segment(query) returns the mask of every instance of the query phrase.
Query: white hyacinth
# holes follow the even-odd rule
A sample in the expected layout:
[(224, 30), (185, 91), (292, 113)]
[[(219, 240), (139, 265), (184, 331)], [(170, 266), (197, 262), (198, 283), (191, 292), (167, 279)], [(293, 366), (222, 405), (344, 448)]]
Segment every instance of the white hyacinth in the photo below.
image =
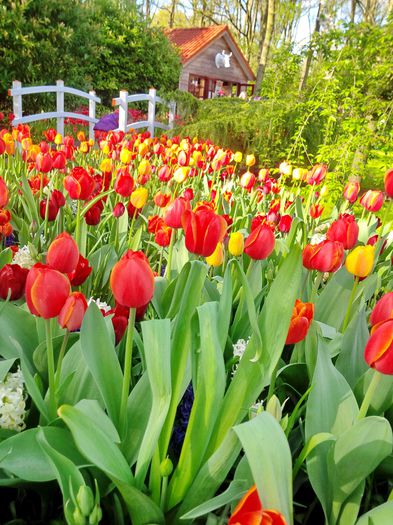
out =
[(234, 357), (238, 357), (240, 361), (246, 349), (248, 343), (250, 339), (250, 336), (247, 340), (243, 339), (239, 339), (233, 346), (233, 353)]
[(26, 426), (24, 420), (26, 412), (25, 409), (25, 398), (23, 390), (24, 381), (21, 370), (18, 368), (17, 372), (13, 373), (8, 373), (4, 381), (0, 383), (0, 428), (17, 431), (18, 432), (22, 431)]
[(13, 264), (17, 264), (23, 268), (30, 269), (36, 262), (31, 254), (29, 246), (26, 245), (22, 247), (14, 254), (13, 260)]
[(113, 308), (105, 302), (101, 301), (100, 298), (96, 299), (92, 297), (88, 300), (88, 305), (89, 305), (93, 302), (97, 305), (99, 309), (104, 311), (106, 313), (108, 312)]
[(318, 233), (315, 233), (311, 238), (310, 243), (311, 245), (315, 245), (318, 244), (323, 241), (326, 240), (326, 235)]

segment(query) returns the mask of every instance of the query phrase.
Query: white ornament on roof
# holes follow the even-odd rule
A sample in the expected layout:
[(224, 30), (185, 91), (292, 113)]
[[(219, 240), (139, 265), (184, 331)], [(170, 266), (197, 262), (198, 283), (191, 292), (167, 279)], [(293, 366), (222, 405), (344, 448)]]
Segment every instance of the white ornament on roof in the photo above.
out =
[(217, 68), (223, 67), (225, 68), (229, 68), (231, 64), (230, 63), (230, 59), (232, 55), (232, 51), (230, 54), (226, 54), (225, 50), (224, 49), (221, 53), (217, 53), (215, 57), (215, 63)]

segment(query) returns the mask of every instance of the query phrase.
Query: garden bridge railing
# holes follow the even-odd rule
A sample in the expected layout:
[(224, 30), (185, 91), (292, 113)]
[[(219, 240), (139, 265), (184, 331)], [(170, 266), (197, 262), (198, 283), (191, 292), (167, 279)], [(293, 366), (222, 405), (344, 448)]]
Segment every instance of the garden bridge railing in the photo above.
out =
[[(100, 104), (101, 100), (96, 94), (94, 90), (89, 91), (88, 93), (74, 88), (65, 86), (63, 80), (57, 80), (56, 85), (46, 86), (42, 86), (22, 87), (22, 83), (18, 81), (13, 81), (12, 86), (8, 93), (13, 99), (13, 112), (14, 116), (13, 125), (26, 124), (41, 120), (52, 119), (56, 119), (56, 128), (58, 133), (64, 136), (64, 124), (66, 118), (70, 118), (82, 120), (89, 123), (89, 138), (94, 140), (94, 126), (99, 120), (96, 116), (96, 104)], [(172, 129), (175, 115), (175, 104), (166, 102), (158, 96), (155, 89), (151, 88), (148, 94), (139, 94), (129, 95), (127, 91), (120, 91), (119, 97), (112, 100), (112, 106), (119, 106), (119, 127), (116, 129), (126, 132), (133, 129), (147, 128), (153, 137), (155, 129), (159, 128), (167, 130)], [(44, 93), (56, 93), (56, 111), (39, 113), (31, 115), (23, 115), (22, 96), (32, 94), (41, 94)], [(88, 99), (89, 103), (89, 111), (88, 115), (65, 111), (64, 104), (64, 94), (69, 94)], [(141, 101), (148, 101), (148, 115), (147, 120), (141, 121), (128, 124), (127, 120), (128, 112), (128, 104)], [(156, 120), (156, 108), (158, 102), (167, 106), (169, 110), (168, 115), (168, 124), (164, 124)]]

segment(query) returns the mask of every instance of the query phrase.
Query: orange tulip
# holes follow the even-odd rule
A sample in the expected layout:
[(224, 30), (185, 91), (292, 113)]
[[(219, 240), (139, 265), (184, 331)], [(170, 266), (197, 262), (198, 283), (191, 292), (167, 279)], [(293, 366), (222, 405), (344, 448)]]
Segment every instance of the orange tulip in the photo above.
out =
[(304, 303), (297, 299), (293, 311), (290, 323), (290, 325), (285, 345), (286, 344), (294, 344), (304, 339), (306, 336), (312, 322), (314, 314), (314, 303)]
[(38, 263), (31, 268), (27, 277), (25, 290), (27, 306), (32, 314), (47, 319), (57, 317), (65, 303), (70, 293), (70, 282), (68, 277), (58, 271), (40, 263)]
[(276, 510), (270, 510), (272, 509), (265, 510), (263, 509), (255, 484), (245, 495), (238, 504), (228, 522), (228, 525), (287, 525), (284, 516)]
[(46, 260), (47, 264), (51, 267), (63, 273), (71, 273), (76, 269), (79, 259), (79, 252), (77, 244), (71, 236), (67, 232), (63, 232), (54, 239), (49, 247)]
[(393, 319), (389, 319), (381, 324), (379, 326), (372, 334), (367, 343), (364, 353), (365, 360), (369, 366), (384, 374), (393, 375)]
[(81, 292), (74, 292), (70, 294), (60, 312), (58, 318), (59, 325), (63, 328), (67, 328), (67, 330), (72, 331), (79, 330), (81, 326), (85, 313), (88, 307), (87, 301), (84, 296)]

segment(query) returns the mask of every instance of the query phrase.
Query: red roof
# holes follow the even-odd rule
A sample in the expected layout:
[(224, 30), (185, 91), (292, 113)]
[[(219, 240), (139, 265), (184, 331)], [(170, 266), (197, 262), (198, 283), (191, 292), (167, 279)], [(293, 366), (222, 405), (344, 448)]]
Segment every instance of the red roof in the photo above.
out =
[(243, 60), (244, 64), (252, 79), (256, 78), (243, 54), (230, 32), (227, 25), (213, 25), (213, 26), (194, 28), (178, 28), (165, 30), (166, 35), (172, 44), (179, 48), (182, 62), (184, 64), (189, 61), (222, 34), (227, 33), (234, 46), (237, 50)]
[(198, 53), (212, 41), (228, 29), (226, 25), (214, 25), (214, 26), (195, 28), (189, 28), (167, 29), (165, 33), (171, 42), (180, 49), (182, 63), (189, 61), (192, 57)]

